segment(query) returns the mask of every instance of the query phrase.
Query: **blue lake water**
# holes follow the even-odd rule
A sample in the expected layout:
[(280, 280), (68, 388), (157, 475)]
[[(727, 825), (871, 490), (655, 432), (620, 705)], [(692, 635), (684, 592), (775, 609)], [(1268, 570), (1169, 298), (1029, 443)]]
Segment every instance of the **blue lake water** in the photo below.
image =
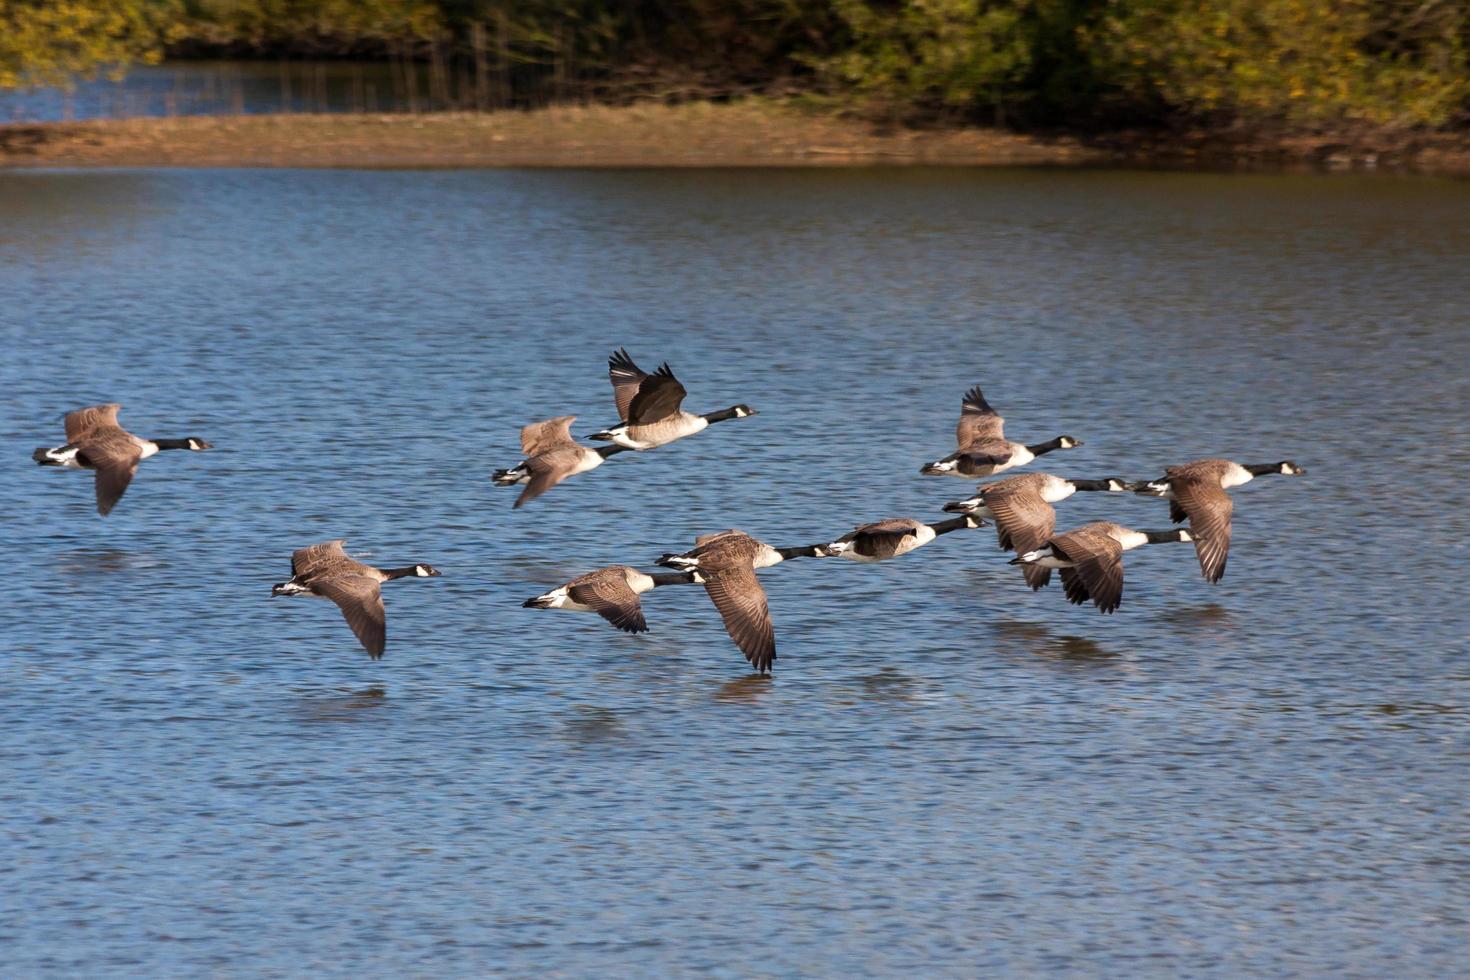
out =
[[(0, 508), (7, 560), (0, 681), (0, 940), (8, 975), (976, 975), (1448, 975), (1464, 972), (1467, 950), (1466, 769), (1470, 713), (1464, 486), (1470, 471), (1470, 184), (1432, 179), (939, 170), (458, 172), (226, 171), (0, 173)], [(1305, 478), (1264, 478), (1237, 491), (1234, 546), (1224, 582), (1205, 584), (1187, 544), (1130, 553), (1123, 609), (1111, 618), (1026, 589), (987, 531), (954, 534), (884, 565), (797, 561), (764, 572), (781, 651), (773, 679), (754, 679), (700, 588), (662, 588), (644, 598), (653, 633), (630, 638), (592, 616), (520, 609), (521, 601), (588, 569), (689, 548), (695, 534), (737, 526), (779, 545), (810, 543), (885, 516), (935, 517), (973, 484), (919, 476), (919, 464), (950, 451), (960, 394), (977, 382), (1024, 441), (1071, 433), (1087, 444), (1044, 461), (1064, 476), (1144, 478), (1201, 455), (1302, 463)], [(667, 358), (702, 412), (746, 401), (761, 414), (572, 479), (520, 511), (488, 475), (517, 461), (520, 424), (572, 412), (582, 435), (614, 421), (604, 358), (622, 344), (648, 369)], [(377, 564), (433, 563), (445, 576), (387, 585), (388, 656), (369, 662), (330, 603), (270, 598), (296, 547), (336, 536)], [(105, 400), (124, 403), (123, 423), (142, 436), (201, 436), (217, 448), (149, 459), (111, 518), (95, 515), (90, 475), (35, 467), (28, 453), (61, 442), (61, 412)], [(1087, 493), (1058, 506), (1062, 528), (1106, 516), (1140, 528), (1168, 525), (1163, 503)]]

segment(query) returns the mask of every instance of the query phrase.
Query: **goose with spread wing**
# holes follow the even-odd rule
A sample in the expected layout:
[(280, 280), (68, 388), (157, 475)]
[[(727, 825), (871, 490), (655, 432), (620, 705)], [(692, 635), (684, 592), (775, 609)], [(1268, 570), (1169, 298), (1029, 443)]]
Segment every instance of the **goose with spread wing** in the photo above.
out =
[(521, 447), (526, 459), (512, 468), (495, 471), (492, 478), (494, 483), (501, 486), (526, 485), (512, 507), (519, 508), (569, 477), (596, 468), (607, 458), (626, 449), (620, 446), (608, 446), (595, 449), (577, 444), (569, 430), (576, 416), (568, 415), (524, 426), (521, 431)]
[(66, 445), (54, 448), (37, 447), (31, 458), (40, 465), (73, 469), (89, 469), (95, 471), (95, 496), (98, 513), (107, 516), (126, 491), (136, 472), (139, 463), (164, 450), (204, 451), (213, 447), (210, 443), (195, 437), (179, 439), (145, 439), (129, 433), (120, 426), (117, 418), (121, 405), (110, 403), (76, 410), (65, 415)]
[(380, 569), (355, 560), (345, 553), (343, 538), (296, 550), (292, 556), (292, 579), (273, 586), (272, 596), (290, 596), (307, 595), (329, 599), (338, 605), (347, 623), (371, 658), (377, 660), (383, 656), (386, 642), (386, 614), (380, 591), (381, 583), (409, 577), (438, 577), (441, 573), (431, 566), (422, 563), (398, 568)]
[(1188, 519), (1202, 575), (1208, 582), (1217, 583), (1223, 576), (1228, 556), (1232, 530), (1233, 502), (1227, 490), (1244, 484), (1261, 475), (1276, 474), (1292, 476), (1305, 474), (1306, 470), (1289, 460), (1258, 464), (1242, 464), (1226, 459), (1205, 459), (1167, 468), (1164, 478), (1129, 485), (1135, 493), (1169, 499), (1171, 520), (1178, 524)]
[(666, 362), (651, 374), (640, 370), (626, 350), (620, 348), (609, 357), (609, 374), (620, 424), (587, 436), (593, 440), (608, 441), (628, 449), (642, 451), (659, 447), (702, 431), (713, 423), (759, 414), (748, 405), (739, 404), (726, 409), (701, 415), (685, 411), (681, 405), (687, 393)]
[(1028, 445), (1006, 439), (1004, 435), (1004, 419), (988, 404), (978, 384), (969, 390), (962, 401), (961, 416), (956, 428), (957, 450), (942, 459), (925, 464), (920, 471), (923, 475), (945, 475), (968, 478), (984, 478), (1025, 465), (1041, 455), (1060, 449), (1071, 449), (1082, 445), (1081, 441), (1070, 436), (1059, 436), (1042, 443)]

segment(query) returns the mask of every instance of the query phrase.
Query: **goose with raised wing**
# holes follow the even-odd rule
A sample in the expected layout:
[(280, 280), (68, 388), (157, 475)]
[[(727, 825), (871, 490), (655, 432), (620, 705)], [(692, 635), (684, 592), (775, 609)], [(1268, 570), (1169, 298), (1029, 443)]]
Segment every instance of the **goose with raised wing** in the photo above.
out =
[(347, 623), (371, 658), (377, 660), (383, 656), (386, 642), (386, 614), (380, 591), (381, 583), (408, 577), (437, 577), (442, 574), (431, 566), (421, 563), (397, 568), (381, 569), (358, 561), (345, 554), (343, 538), (298, 549), (292, 555), (292, 579), (272, 587), (272, 596), (289, 596), (306, 595), (329, 599), (338, 605)]
[(698, 537), (695, 548), (683, 554), (665, 554), (655, 563), (690, 573), (695, 581), (703, 586), (722, 618), (727, 632), (752, 666), (762, 674), (770, 672), (776, 655), (775, 637), (766, 595), (755, 573), (756, 568), (765, 568), (797, 555), (816, 556), (815, 547), (784, 549), (775, 548), (739, 530), (727, 530)]
[[(1017, 474), (994, 483), (980, 486), (976, 495), (970, 498), (945, 504), (943, 510), (994, 520), (1000, 548), (1025, 553), (1042, 547), (1055, 530), (1056, 514), (1052, 504), (1066, 499), (1079, 491), (1122, 492), (1128, 489), (1128, 483), (1118, 478), (1099, 480), (1069, 480), (1047, 473)], [(1022, 566), (1023, 577), (1034, 591), (1050, 583), (1051, 569), (1037, 563)]]
[(558, 609), (596, 613), (620, 630), (631, 633), (648, 632), (648, 626), (642, 610), (640, 595), (660, 586), (695, 583), (694, 577), (689, 573), (646, 574), (626, 565), (616, 565), (603, 568), (580, 576), (553, 590), (527, 600), (523, 604), (524, 608)]
[(595, 449), (577, 444), (569, 430), (576, 416), (568, 415), (524, 426), (521, 431), (521, 447), (526, 459), (512, 468), (495, 471), (492, 478), (496, 486), (526, 485), (512, 507), (519, 508), (569, 477), (596, 468), (607, 458), (627, 448), (615, 445)]
[(1227, 459), (1204, 459), (1168, 468), (1164, 478), (1132, 484), (1128, 488), (1141, 495), (1160, 497), (1170, 501), (1170, 518), (1176, 524), (1188, 519), (1202, 575), (1208, 582), (1217, 583), (1223, 576), (1227, 561), (1232, 531), (1233, 502), (1226, 490), (1248, 483), (1257, 476), (1276, 474), (1292, 476), (1305, 474), (1306, 470), (1289, 460), (1258, 464), (1241, 464)]
[(1182, 529), (1158, 531), (1136, 531), (1111, 522), (1101, 521), (1090, 523), (1050, 539), (1039, 548), (1018, 554), (1010, 563), (1059, 570), (1067, 599), (1075, 605), (1091, 600), (1099, 611), (1105, 614), (1113, 613), (1121, 603), (1124, 582), (1123, 553), (1148, 544), (1191, 540), (1190, 533)]
[(969, 390), (962, 401), (961, 416), (956, 429), (957, 451), (939, 460), (925, 464), (920, 471), (923, 475), (945, 475), (968, 478), (984, 478), (1025, 465), (1041, 455), (1060, 449), (1071, 449), (1082, 445), (1081, 441), (1069, 436), (1059, 436), (1045, 442), (1028, 445), (1006, 439), (1004, 435), (1004, 419), (987, 403), (978, 384)]
[(894, 518), (862, 525), (834, 541), (817, 547), (823, 555), (865, 563), (872, 563), (904, 555), (935, 540), (938, 536), (962, 529), (971, 529), (984, 526), (984, 522), (972, 516), (966, 516), (929, 524), (910, 518)]
[(32, 459), (40, 465), (76, 469), (95, 470), (95, 496), (98, 513), (107, 516), (126, 491), (141, 461), (165, 450), (203, 451), (213, 447), (210, 443), (195, 437), (176, 439), (146, 439), (133, 435), (122, 428), (117, 419), (121, 404), (111, 403), (76, 410), (65, 415), (66, 445), (54, 448), (36, 448)]
[(740, 404), (715, 412), (700, 415), (683, 410), (682, 403), (687, 393), (666, 362), (650, 375), (639, 368), (625, 349), (619, 349), (609, 357), (609, 374), (620, 424), (587, 436), (591, 440), (608, 441), (625, 448), (640, 451), (656, 448), (702, 431), (713, 423), (756, 415), (756, 411), (748, 405)]

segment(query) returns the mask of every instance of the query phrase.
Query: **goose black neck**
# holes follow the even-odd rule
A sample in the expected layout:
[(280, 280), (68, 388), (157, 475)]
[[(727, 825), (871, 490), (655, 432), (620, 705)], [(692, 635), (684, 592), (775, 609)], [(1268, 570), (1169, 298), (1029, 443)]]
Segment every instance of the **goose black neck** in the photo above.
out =
[(702, 417), (709, 423), (715, 423), (740, 417), (738, 410), (734, 407), (730, 407), (722, 410), (705, 414)]
[(607, 445), (609, 446), (598, 447), (595, 451), (604, 459), (621, 452), (631, 451), (628, 447), (617, 445)]
[(400, 568), (390, 569), (382, 569), (383, 573), (388, 580), (393, 580), (408, 577), (413, 577), (417, 575), (417, 565), (413, 565)]
[(191, 448), (189, 439), (153, 439), (152, 442), (161, 450), (186, 450)]
[(660, 586), (682, 584), (693, 584), (695, 580), (691, 573), (657, 573), (650, 576), (655, 586)]
[(945, 534), (960, 529), (974, 526), (972, 519), (965, 517), (961, 517), (939, 522), (933, 523), (929, 526), (933, 529), (936, 536)]
[(1268, 463), (1246, 465), (1244, 468), (1254, 476), (1266, 475), (1281, 472), (1282, 462)]
[(1025, 448), (1034, 456), (1040, 456), (1063, 447), (1063, 441), (1061, 436), (1042, 443), (1033, 445), (1029, 445)]
[(1076, 491), (1096, 491), (1105, 492), (1111, 490), (1110, 480), (1069, 480)]
[(816, 544), (815, 545), (801, 546), (775, 549), (780, 556), (784, 560), (801, 557), (822, 557), (823, 553)]
[(1186, 533), (1183, 529), (1172, 529), (1157, 531), (1143, 531), (1149, 544), (1172, 542), (1180, 542), (1188, 540)]

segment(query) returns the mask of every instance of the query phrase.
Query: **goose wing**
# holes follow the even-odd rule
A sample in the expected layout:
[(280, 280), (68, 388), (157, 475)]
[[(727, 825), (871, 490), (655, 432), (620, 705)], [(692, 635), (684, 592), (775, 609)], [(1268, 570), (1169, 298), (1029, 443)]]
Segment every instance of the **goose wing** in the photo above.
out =
[[(1033, 491), (992, 490), (983, 494), (984, 504), (995, 520), (1000, 548), (1021, 554), (1040, 549), (1052, 536), (1055, 529), (1056, 515), (1054, 508)], [(1032, 564), (1022, 566), (1022, 571), (1028, 585), (1035, 591), (1049, 584), (1051, 569)]]
[(645, 376), (628, 406), (626, 418), (629, 423), (639, 425), (651, 424), (677, 413), (687, 392), (683, 385), (675, 378), (668, 364), (664, 363), (653, 374)]
[[(1074, 563), (1074, 567), (1066, 570), (1074, 573), (1098, 609), (1104, 613), (1112, 613), (1120, 604), (1124, 581), (1121, 544), (1109, 535), (1084, 527), (1052, 539), (1053, 549)], [(1069, 599), (1076, 601), (1073, 597), (1076, 587), (1067, 583), (1065, 576), (1064, 583)]]
[(633, 591), (621, 566), (600, 570), (575, 580), (569, 585), (569, 595), (575, 601), (592, 609), (618, 629), (631, 633), (647, 632), (648, 628), (638, 594)]
[(67, 414), (64, 422), (67, 441), (70, 444), (79, 442), (91, 433), (99, 429), (120, 428), (117, 418), (121, 405), (116, 403), (110, 403), (75, 410)]
[(518, 508), (540, 496), (572, 474), (581, 458), (582, 448), (574, 445), (570, 448), (555, 449), (531, 457), (525, 463), (532, 477), (512, 507)]
[(345, 539), (337, 539), (316, 544), (294, 551), (291, 560), (293, 576), (308, 575), (324, 568), (352, 561), (344, 550)]
[(99, 514), (106, 516), (122, 497), (136, 473), (141, 454), (139, 446), (120, 429), (93, 429), (88, 435), (81, 454), (89, 465), (96, 470), (95, 483), (96, 504)]
[(521, 429), (521, 444), (523, 455), (530, 457), (560, 449), (578, 446), (570, 433), (570, 426), (577, 416), (569, 415), (530, 424)]
[(753, 567), (741, 565), (708, 572), (704, 584), (706, 591), (722, 618), (727, 632), (751, 665), (761, 673), (769, 672), (776, 657), (775, 637), (766, 595), (758, 580)]
[(1189, 519), (1190, 529), (1202, 573), (1207, 582), (1216, 583), (1222, 578), (1227, 560), (1232, 528), (1233, 502), (1228, 493), (1215, 482), (1195, 479), (1183, 479), (1176, 477), (1171, 483), (1178, 506)]
[(1078, 605), (1084, 604), (1090, 600), (1090, 595), (1078, 572), (1072, 568), (1062, 568), (1060, 572), (1061, 582), (1067, 598), (1072, 603)]
[(956, 435), (958, 448), (963, 449), (980, 440), (1003, 440), (1003, 419), (986, 401), (980, 388), (977, 384), (969, 390), (963, 398), (961, 416), (957, 426)]
[(629, 406), (647, 374), (638, 368), (625, 348), (620, 348), (609, 357), (609, 376), (613, 391), (616, 406), (620, 420), (629, 421)]
[(381, 596), (380, 583), (376, 580), (362, 575), (344, 575), (327, 578), (312, 584), (313, 591), (330, 599), (339, 606), (347, 623), (371, 658), (377, 660), (383, 656), (386, 640), (386, 615)]

